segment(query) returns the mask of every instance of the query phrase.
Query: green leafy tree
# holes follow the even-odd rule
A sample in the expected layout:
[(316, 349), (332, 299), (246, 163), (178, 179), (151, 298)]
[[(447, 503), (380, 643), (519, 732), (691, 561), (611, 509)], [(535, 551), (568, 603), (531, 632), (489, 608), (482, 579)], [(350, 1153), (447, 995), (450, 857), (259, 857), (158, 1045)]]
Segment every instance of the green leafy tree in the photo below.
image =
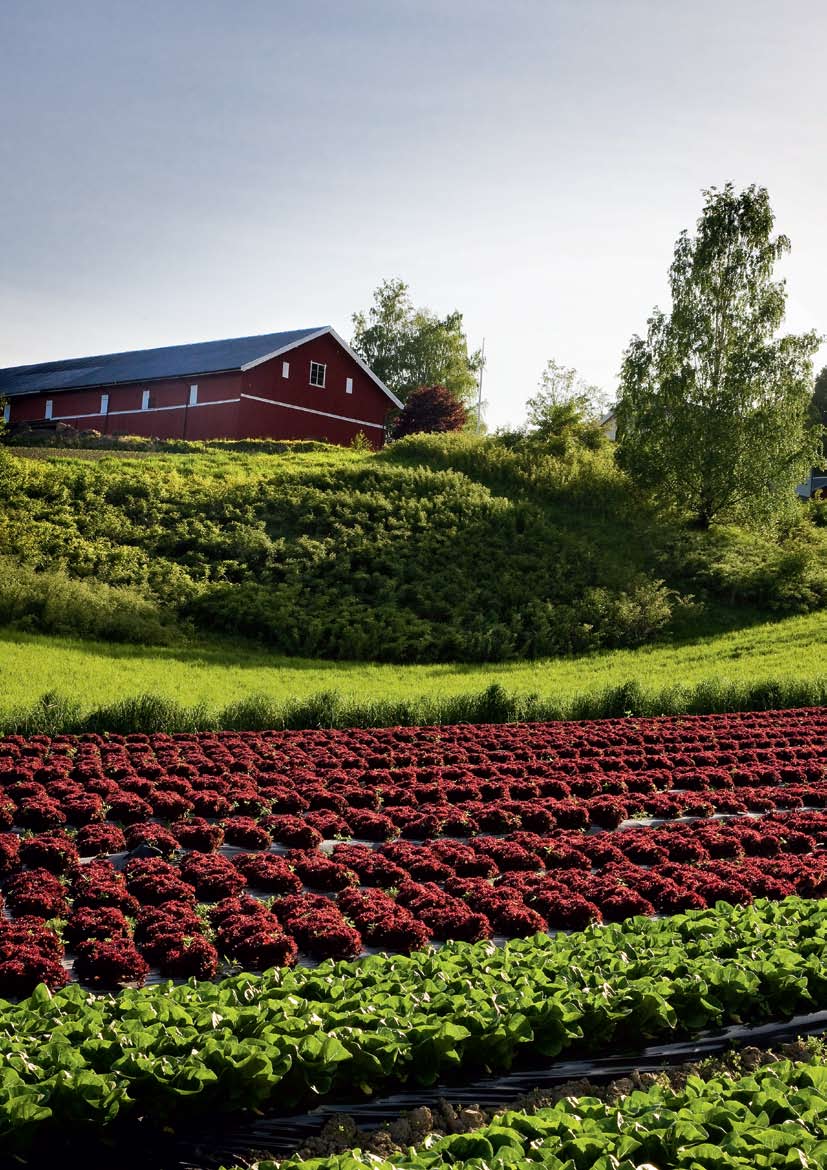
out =
[(537, 393), (527, 401), (527, 416), (530, 433), (542, 440), (568, 436), (581, 437), (599, 434), (600, 428), (599, 423), (607, 405), (606, 395), (598, 386), (588, 384), (573, 368), (566, 368), (552, 359), (547, 364), (541, 376)]
[(817, 428), (821, 428), (823, 433), (821, 455), (822, 453), (822, 462), (827, 453), (827, 366), (824, 366), (816, 378), (811, 403), (811, 416), (813, 423)]
[(813, 386), (812, 359), (820, 340), (814, 332), (776, 337), (784, 316), (786, 297), (784, 282), (772, 280), (773, 264), (790, 249), (785, 235), (772, 236), (774, 221), (767, 190), (752, 185), (739, 194), (729, 185), (704, 191), (705, 203), (694, 238), (684, 231), (677, 241), (670, 273), (672, 314), (654, 309), (645, 339), (635, 335), (623, 357), (618, 410), (618, 459), (635, 480), (685, 508), (701, 528), (729, 515), (767, 516), (783, 505), (817, 458), (820, 432), (808, 423)]
[(413, 390), (423, 385), (444, 385), (458, 401), (468, 402), (475, 396), (481, 359), (479, 351), (469, 354), (461, 312), (452, 312), (442, 319), (426, 308), (415, 308), (412, 303), (408, 285), (400, 279), (384, 280), (374, 293), (374, 303), (367, 313), (358, 312), (353, 315), (354, 334), (351, 343), (353, 348), (392, 391), (404, 401)]
[(825, 365), (817, 376), (815, 382), (813, 396), (813, 403), (823, 414), (827, 414), (827, 365)]

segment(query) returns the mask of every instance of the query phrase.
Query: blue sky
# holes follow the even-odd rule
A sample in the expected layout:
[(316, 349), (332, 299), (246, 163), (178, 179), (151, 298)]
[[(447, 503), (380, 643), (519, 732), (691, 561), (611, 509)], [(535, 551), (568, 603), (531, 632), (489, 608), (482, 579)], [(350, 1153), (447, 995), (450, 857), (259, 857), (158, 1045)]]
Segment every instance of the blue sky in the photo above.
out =
[(782, 266), (788, 285), (788, 328), (827, 331), (827, 103), (823, 79), (827, 5), (819, 0), (470, 0), (74, 0), (4, 0), (0, 13), (0, 365), (328, 323), (349, 338), (351, 312), (367, 306), (380, 279), (398, 275), (410, 283), (415, 303), (463, 313), (472, 346), (486, 338), (488, 422), (518, 423), (548, 357), (613, 391), (623, 348), (656, 303), (666, 304), (666, 274), (676, 236), (698, 218), (704, 186), (758, 182), (768, 187), (778, 220), (794, 249)]

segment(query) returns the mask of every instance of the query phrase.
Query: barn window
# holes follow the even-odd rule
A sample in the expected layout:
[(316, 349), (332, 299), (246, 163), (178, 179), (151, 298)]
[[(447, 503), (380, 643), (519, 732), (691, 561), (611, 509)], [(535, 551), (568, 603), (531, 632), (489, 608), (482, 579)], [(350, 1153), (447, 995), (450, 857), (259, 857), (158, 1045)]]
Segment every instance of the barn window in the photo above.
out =
[(10, 420), (10, 404), (6, 403), (3, 409), (3, 417), (4, 423), (8, 424)]
[(198, 384), (191, 384), (189, 390), (189, 405), (194, 406), (198, 404)]
[(109, 395), (106, 393), (101, 394), (100, 413), (102, 415), (107, 415), (109, 408)]
[(45, 420), (52, 420), (53, 410), (53, 400), (47, 400), (45, 404)]
[(310, 366), (310, 383), (311, 385), (323, 388), (325, 385), (326, 365), (318, 362), (311, 361)]
[(347, 394), (353, 394), (353, 380), (350, 376), (346, 380), (346, 385), (345, 389)]
[(141, 409), (146, 410), (150, 409), (151, 399), (151, 392), (148, 390), (144, 390), (142, 393), (142, 400)]
[(288, 361), (284, 361), (282, 364), (282, 378), (289, 378), (290, 366)]

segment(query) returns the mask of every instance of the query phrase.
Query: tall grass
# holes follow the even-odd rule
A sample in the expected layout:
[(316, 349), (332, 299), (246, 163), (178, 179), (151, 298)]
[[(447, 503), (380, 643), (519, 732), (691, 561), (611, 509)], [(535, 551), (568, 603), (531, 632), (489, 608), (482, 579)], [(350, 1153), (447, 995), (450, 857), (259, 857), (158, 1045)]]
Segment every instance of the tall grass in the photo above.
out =
[(552, 698), (511, 693), (497, 683), (480, 692), (437, 698), (355, 701), (326, 690), (309, 697), (277, 703), (264, 696), (250, 697), (216, 711), (203, 705), (185, 706), (158, 695), (142, 695), (84, 711), (73, 698), (53, 692), (45, 693), (33, 706), (0, 716), (0, 734), (69, 734), (188, 733), (213, 730), (258, 731), (288, 729), (357, 728), (398, 726), (503, 723), (645, 717), (664, 715), (723, 713), (827, 706), (827, 675), (800, 680), (765, 680), (743, 683), (705, 681), (693, 687), (676, 686), (647, 692), (636, 680), (560, 700)]
[(178, 636), (169, 613), (165, 615), (158, 605), (142, 596), (137, 589), (109, 585), (91, 578), (87, 580), (74, 578), (61, 570), (39, 571), (17, 562), (14, 558), (0, 555), (0, 626), (24, 631), (31, 630), (55, 634), (69, 634), (82, 638), (147, 645), (171, 644)]

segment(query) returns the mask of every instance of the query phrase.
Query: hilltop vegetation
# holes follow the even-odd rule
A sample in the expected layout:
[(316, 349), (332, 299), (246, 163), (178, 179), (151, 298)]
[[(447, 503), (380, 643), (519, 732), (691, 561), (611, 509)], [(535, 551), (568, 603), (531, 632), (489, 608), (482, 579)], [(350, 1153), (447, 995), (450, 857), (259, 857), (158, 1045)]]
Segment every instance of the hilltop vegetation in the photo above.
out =
[(149, 643), (208, 633), (254, 638), (282, 654), (392, 662), (497, 661), (628, 647), (704, 629), (733, 627), (762, 612), (807, 612), (827, 603), (827, 535), (817, 508), (800, 509), (762, 534), (732, 527), (692, 533), (678, 516), (653, 509), (615, 466), (610, 449), (563, 446), (555, 452), (488, 437), (414, 436), (378, 454), (332, 448), (268, 455), (211, 450), (192, 454), (30, 460), (5, 451), (0, 457), (0, 557), (0, 622), (22, 629)]

